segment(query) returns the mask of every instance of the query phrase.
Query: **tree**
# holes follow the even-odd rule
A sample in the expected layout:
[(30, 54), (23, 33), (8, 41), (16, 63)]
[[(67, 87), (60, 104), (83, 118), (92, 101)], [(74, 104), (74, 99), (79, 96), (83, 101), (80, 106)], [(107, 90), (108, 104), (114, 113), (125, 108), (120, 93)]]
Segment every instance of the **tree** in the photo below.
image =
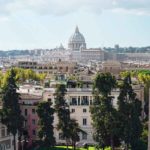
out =
[(141, 102), (136, 98), (136, 94), (134, 92), (132, 88), (130, 75), (128, 75), (124, 80), (122, 85), (120, 85), (120, 94), (118, 98), (118, 110), (121, 117), (120, 116), (121, 120), (120, 127), (122, 132), (121, 137), (121, 139), (125, 142), (127, 150), (129, 149), (129, 147), (130, 145), (132, 150), (137, 150), (138, 148), (138, 142), (139, 142), (142, 131), (142, 125), (140, 120), (141, 112)]
[(112, 149), (113, 150), (114, 148), (114, 139), (117, 138), (118, 132), (118, 124), (117, 119), (118, 115), (117, 110), (113, 107), (112, 102), (113, 98), (111, 95), (110, 97), (112, 89), (115, 88), (116, 84), (116, 80), (114, 76), (113, 76), (109, 73), (100, 73), (102, 74), (97, 74), (97, 75), (94, 81), (93, 90), (94, 101), (93, 104), (90, 109), (93, 122), (94, 133), (93, 137), (96, 142), (98, 142), (99, 147), (104, 148), (111, 145)]
[(42, 144), (47, 147), (50, 147), (55, 145), (55, 139), (53, 130), (54, 130), (53, 124), (54, 116), (53, 117), (54, 113), (54, 109), (51, 107), (52, 103), (50, 102), (42, 102), (38, 104), (37, 113), (39, 117), (39, 129), (38, 133), (39, 137), (42, 141)]
[(17, 94), (17, 90), (18, 88), (16, 84), (16, 80), (15, 79), (16, 75), (13, 69), (11, 69), (7, 78), (4, 86), (2, 90), (2, 100), (3, 104), (2, 113), (2, 123), (7, 126), (8, 132), (12, 133), (12, 134), (14, 138), (14, 150), (16, 150), (16, 134), (21, 130), (23, 123), (23, 117), (21, 116), (21, 112), (19, 106), (19, 102), (20, 96), (18, 92)]
[(68, 146), (69, 137), (70, 135), (69, 136), (70, 127), (69, 129), (70, 113), (69, 108), (68, 104), (67, 104), (65, 99), (65, 95), (67, 91), (65, 86), (64, 84), (61, 84), (57, 85), (57, 86), (55, 94), (55, 108), (58, 118), (58, 120), (57, 129), (61, 131), (62, 132), (62, 136), (64, 137), (66, 141), (66, 145)]
[(75, 119), (70, 119), (69, 123), (69, 127), (70, 131), (69, 130), (70, 136), (70, 138), (72, 142), (72, 146), (74, 150), (76, 149), (76, 142), (80, 140), (79, 133), (86, 134), (88, 134), (80, 128), (79, 125)]
[(61, 131), (62, 132), (62, 136), (64, 137), (66, 141), (67, 148), (68, 150), (68, 142), (72, 141), (72, 145), (74, 148), (74, 150), (75, 150), (76, 142), (80, 140), (79, 135), (80, 131), (82, 133), (87, 133), (81, 129), (80, 129), (79, 125), (76, 120), (70, 118), (70, 115), (69, 106), (66, 101), (65, 99), (65, 95), (67, 91), (65, 85), (61, 84), (56, 86), (58, 87), (57, 88), (55, 94), (55, 108), (58, 118), (58, 120), (57, 129)]

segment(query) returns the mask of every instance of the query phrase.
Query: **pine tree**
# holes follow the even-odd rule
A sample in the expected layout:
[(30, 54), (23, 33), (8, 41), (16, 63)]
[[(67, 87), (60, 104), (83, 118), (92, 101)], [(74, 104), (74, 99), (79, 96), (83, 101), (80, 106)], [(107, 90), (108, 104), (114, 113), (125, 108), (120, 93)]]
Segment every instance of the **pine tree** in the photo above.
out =
[(15, 79), (16, 75), (13, 69), (11, 69), (9, 73), (4, 86), (2, 90), (2, 100), (3, 104), (2, 115), (2, 123), (7, 126), (8, 132), (12, 133), (12, 134), (14, 138), (14, 150), (16, 150), (16, 134), (17, 134), (19, 130), (21, 130), (23, 123), (23, 117), (21, 116), (21, 112), (19, 106), (19, 102), (20, 96), (18, 92), (17, 94), (17, 90), (18, 88), (16, 84), (16, 80)]
[(94, 81), (93, 92), (94, 100), (93, 104), (90, 109), (93, 122), (94, 134), (93, 136), (95, 141), (98, 142), (99, 147), (103, 148), (103, 149), (107, 146), (111, 146), (112, 148), (112, 150), (114, 149), (114, 137), (115, 139), (118, 133), (117, 128), (118, 124), (117, 119), (118, 114), (116, 108), (115, 110), (112, 103), (113, 97), (110, 96), (111, 94), (112, 89), (115, 88), (116, 84), (116, 79), (109, 73), (100, 73), (102, 74), (97, 74), (97, 75)]
[(140, 120), (141, 110), (141, 102), (136, 98), (136, 94), (134, 92), (132, 88), (130, 75), (128, 75), (124, 80), (122, 85), (120, 85), (120, 94), (118, 98), (118, 108), (121, 120), (119, 121), (121, 122), (120, 126), (122, 134), (121, 135), (121, 139), (125, 142), (127, 150), (129, 149), (129, 147), (130, 145), (132, 150), (137, 150), (138, 148), (138, 142), (139, 142), (142, 131), (142, 125)]
[(46, 147), (50, 147), (55, 145), (55, 139), (53, 130), (54, 130), (53, 124), (54, 116), (54, 109), (50, 106), (52, 106), (52, 103), (50, 102), (42, 102), (38, 104), (37, 113), (39, 117), (39, 129), (38, 133), (39, 137), (42, 141), (42, 144)]

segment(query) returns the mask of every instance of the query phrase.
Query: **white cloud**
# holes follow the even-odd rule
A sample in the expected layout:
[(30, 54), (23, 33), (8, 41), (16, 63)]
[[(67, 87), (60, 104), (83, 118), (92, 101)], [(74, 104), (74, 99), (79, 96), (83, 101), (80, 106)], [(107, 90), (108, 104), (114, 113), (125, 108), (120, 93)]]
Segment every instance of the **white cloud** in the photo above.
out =
[(131, 14), (144, 15), (150, 14), (150, 0), (0, 0), (0, 15), (9, 15), (23, 10), (27, 10), (40, 14), (63, 15), (78, 11), (89, 11), (95, 13), (101, 13), (102, 10), (107, 9), (112, 10), (116, 12), (131, 13)]

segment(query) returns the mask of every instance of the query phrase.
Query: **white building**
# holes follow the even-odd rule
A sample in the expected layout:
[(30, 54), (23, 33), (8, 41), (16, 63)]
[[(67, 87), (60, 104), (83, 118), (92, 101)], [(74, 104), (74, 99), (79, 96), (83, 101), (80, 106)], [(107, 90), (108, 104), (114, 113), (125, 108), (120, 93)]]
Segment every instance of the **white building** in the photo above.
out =
[[(8, 133), (6, 126), (4, 125), (0, 122), (0, 150), (14, 150), (13, 138), (12, 134)], [(18, 142), (18, 138), (16, 135), (16, 149), (18, 149), (17, 140)]]

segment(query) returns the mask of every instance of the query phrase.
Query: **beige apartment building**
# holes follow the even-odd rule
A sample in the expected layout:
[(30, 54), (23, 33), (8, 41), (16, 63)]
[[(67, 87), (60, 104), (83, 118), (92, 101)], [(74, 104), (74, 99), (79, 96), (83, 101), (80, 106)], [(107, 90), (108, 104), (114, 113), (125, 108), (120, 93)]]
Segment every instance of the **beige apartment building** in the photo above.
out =
[(62, 73), (67, 74), (71, 74), (73, 73), (75, 68), (77, 64), (76, 62), (71, 62), (58, 60), (60, 61), (53, 63), (41, 64), (36, 62), (28, 61), (19, 61), (17, 67), (25, 69), (31, 69), (38, 73), (53, 74)]
[[(92, 122), (90, 111), (90, 105), (92, 105), (93, 101), (92, 88), (67, 88), (67, 92), (66, 97), (67, 103), (69, 104), (69, 108), (71, 113), (71, 117), (77, 120), (78, 123), (82, 130), (86, 131), (87, 134), (80, 134), (80, 142), (83, 143), (87, 142), (90, 143), (94, 143), (93, 136), (93, 128), (91, 124)], [(133, 85), (133, 89), (135, 90), (138, 99), (141, 100), (142, 104), (142, 117), (144, 117), (144, 87), (140, 85)], [(55, 88), (48, 88), (50, 89), (46, 89), (43, 94), (43, 100), (51, 100), (54, 105), (55, 101), (54, 97), (55, 89)], [(112, 91), (111, 95), (114, 96), (113, 103), (114, 107), (118, 108), (117, 107), (117, 99), (119, 95), (119, 89), (116, 89)], [(60, 132), (55, 129), (54, 134), (55, 132), (56, 141), (59, 143), (63, 143), (65, 142), (62, 137)], [(56, 126), (57, 122), (58, 122), (56, 114), (55, 113), (54, 122), (54, 126)]]

